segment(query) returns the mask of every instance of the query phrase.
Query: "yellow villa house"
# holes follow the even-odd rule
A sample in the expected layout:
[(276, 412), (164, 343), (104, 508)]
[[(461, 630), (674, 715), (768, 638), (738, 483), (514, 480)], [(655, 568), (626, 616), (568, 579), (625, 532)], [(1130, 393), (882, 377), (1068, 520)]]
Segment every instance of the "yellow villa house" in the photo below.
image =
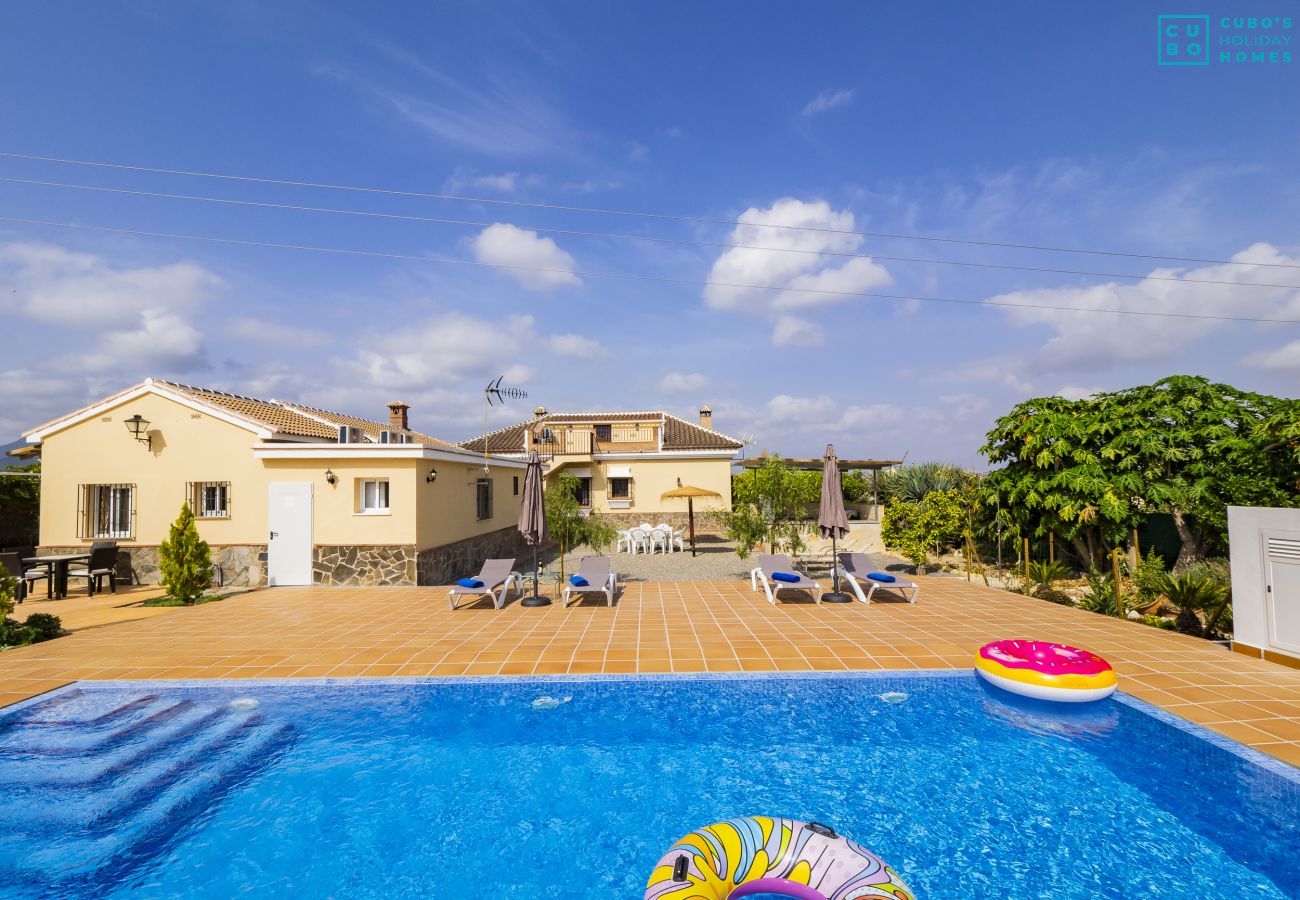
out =
[(522, 461), (531, 450), (537, 449), (547, 461), (548, 482), (563, 472), (578, 478), (578, 500), (583, 507), (625, 525), (649, 521), (685, 525), (687, 503), (680, 499), (661, 500), (663, 493), (685, 484), (717, 492), (718, 499), (696, 501), (696, 509), (731, 508), (731, 466), (743, 443), (712, 429), (712, 411), (707, 405), (700, 410), (698, 424), (661, 411), (552, 413), (539, 406), (532, 419), (461, 443), (464, 449)]
[(157, 548), (187, 500), (225, 585), (441, 585), (478, 569), (484, 558), (517, 555), (524, 550), (516, 528), (524, 467), (520, 459), (488, 456), (476, 453), (408, 428), (408, 406), (389, 403), (386, 421), (373, 421), (281, 401), (265, 400), (151, 379), (26, 432), (29, 449), (39, 448), (42, 461), (40, 544), (45, 552), (83, 550), (96, 541), (117, 541), (120, 573), (144, 584), (158, 581)]

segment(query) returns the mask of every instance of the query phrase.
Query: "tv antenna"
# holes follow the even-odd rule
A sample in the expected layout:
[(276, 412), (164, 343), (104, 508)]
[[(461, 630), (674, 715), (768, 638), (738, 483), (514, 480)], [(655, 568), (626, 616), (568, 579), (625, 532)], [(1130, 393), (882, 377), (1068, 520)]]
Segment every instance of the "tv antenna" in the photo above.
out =
[(489, 471), (489, 454), (487, 436), (489, 432), (489, 411), (494, 406), (504, 406), (507, 400), (524, 399), (528, 397), (527, 391), (521, 388), (501, 386), (505, 375), (500, 375), (483, 389), (485, 403), (484, 410), (484, 464), (483, 468), (485, 473)]

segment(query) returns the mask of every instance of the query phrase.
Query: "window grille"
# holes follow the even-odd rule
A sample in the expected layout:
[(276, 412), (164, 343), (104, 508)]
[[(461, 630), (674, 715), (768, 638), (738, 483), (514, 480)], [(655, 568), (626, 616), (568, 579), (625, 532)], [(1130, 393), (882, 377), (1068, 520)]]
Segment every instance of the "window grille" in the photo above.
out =
[(134, 535), (135, 509), (134, 496), (135, 484), (83, 484), (78, 487), (78, 538), (83, 539), (132, 539)]
[(478, 520), (492, 519), (492, 480), (487, 478), (479, 478), (476, 483), (476, 511)]
[(230, 483), (226, 481), (187, 482), (187, 495), (192, 511), (197, 518), (228, 518), (230, 514)]

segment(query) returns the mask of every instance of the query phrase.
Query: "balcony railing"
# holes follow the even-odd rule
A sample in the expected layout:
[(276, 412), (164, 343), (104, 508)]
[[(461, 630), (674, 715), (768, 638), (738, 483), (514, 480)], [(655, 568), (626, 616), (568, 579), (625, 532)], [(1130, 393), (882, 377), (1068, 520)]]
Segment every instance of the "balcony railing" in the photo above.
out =
[(539, 451), (559, 455), (589, 455), (595, 452), (641, 451), (658, 449), (658, 438), (656, 429), (651, 427), (616, 427), (611, 430), (609, 439), (597, 439), (594, 430), (574, 429), (570, 430), (550, 429), (545, 433), (533, 435), (533, 444)]
[(635, 443), (656, 442), (656, 437), (655, 429), (650, 427), (639, 427), (617, 426), (611, 429), (611, 440), (615, 443)]

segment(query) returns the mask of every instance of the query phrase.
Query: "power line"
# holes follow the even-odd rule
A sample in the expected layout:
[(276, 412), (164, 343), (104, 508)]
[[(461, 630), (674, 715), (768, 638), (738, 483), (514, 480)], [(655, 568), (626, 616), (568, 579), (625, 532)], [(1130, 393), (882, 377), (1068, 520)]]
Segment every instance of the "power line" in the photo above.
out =
[(327, 183), (268, 178), (72, 159), (0, 151), (0, 157), (79, 166), (283, 186), (367, 193), (413, 198), (498, 205), (566, 212), (721, 225), (732, 227), (743, 225), (764, 228), (902, 240), (909, 240), (1049, 252), (1069, 253), (1219, 265), (1247, 265), (1274, 268), (1300, 269), (1300, 265), (1272, 263), (1246, 263), (1230, 260), (1173, 256), (1132, 252), (1011, 243), (937, 236), (915, 235), (770, 223), (750, 222), (695, 216), (549, 204), (538, 202)]
[[(530, 225), (521, 226), (533, 231), (572, 236), (626, 240), (676, 245), (791, 253), (821, 256), (942, 265), (1082, 276), (1229, 286), (1293, 289), (1300, 290), (1300, 285), (1233, 281), (1124, 273), (1099, 272), (979, 262), (946, 260), (744, 244), (688, 239), (678, 239), (623, 233), (601, 232)], [(463, 226), (486, 227), (502, 223), (395, 213), (293, 204), (141, 190), (13, 177), (0, 176), (0, 182), (61, 188), (123, 195), (272, 209)]]
[(658, 276), (643, 274), (561, 269), (549, 267), (489, 263), (457, 258), (250, 240), (143, 230), (117, 227), (0, 216), (0, 222), (34, 225), (231, 245), (413, 261), (564, 275), (709, 287), (723, 287), (774, 292), (789, 292), (844, 297), (926, 302), (1018, 309), (1033, 309), (1148, 317), (1255, 323), (1300, 325), (1300, 319), (1287, 319), (1188, 313), (1086, 308), (1059, 305), (932, 297), (808, 288), (799, 288)]

